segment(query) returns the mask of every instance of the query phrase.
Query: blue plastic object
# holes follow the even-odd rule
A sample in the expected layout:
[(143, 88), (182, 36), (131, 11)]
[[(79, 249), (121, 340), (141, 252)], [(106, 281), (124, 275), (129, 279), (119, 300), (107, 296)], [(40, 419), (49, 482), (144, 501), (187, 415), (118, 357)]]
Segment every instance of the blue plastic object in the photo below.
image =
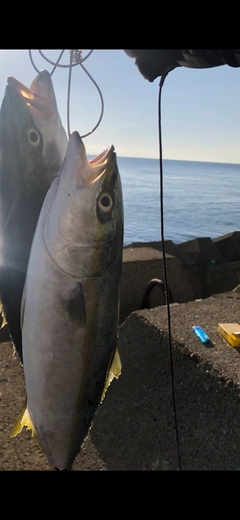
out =
[(195, 333), (201, 342), (204, 343), (210, 342), (210, 338), (209, 337), (203, 329), (199, 326), (192, 326), (192, 328)]

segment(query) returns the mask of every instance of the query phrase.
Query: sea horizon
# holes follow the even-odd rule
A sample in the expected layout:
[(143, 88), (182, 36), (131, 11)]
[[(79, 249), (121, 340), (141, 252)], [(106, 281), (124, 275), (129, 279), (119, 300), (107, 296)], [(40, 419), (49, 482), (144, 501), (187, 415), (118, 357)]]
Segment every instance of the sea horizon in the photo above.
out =
[[(232, 162), (214, 161), (200, 160), (194, 159), (196, 160), (186, 159), (177, 159), (163, 158), (163, 161), (168, 161), (185, 162), (200, 163), (211, 164), (236, 165), (236, 166), (240, 165), (240, 163)], [(136, 159), (159, 161), (159, 157), (154, 158), (152, 157), (141, 157), (137, 156), (119, 155), (116, 151), (117, 157), (117, 158)], [(97, 154), (87, 154), (88, 158), (93, 158), (97, 156), (99, 154), (95, 153)]]

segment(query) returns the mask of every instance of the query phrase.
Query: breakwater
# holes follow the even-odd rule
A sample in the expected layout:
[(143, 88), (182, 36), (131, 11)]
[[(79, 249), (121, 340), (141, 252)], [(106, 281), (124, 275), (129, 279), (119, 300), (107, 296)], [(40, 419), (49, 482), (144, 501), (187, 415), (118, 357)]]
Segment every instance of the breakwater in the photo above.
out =
[[(181, 303), (198, 299), (207, 298), (211, 295), (230, 291), (240, 284), (240, 230), (212, 240), (210, 237), (200, 238), (177, 244), (170, 240), (165, 241), (166, 262), (168, 282), (174, 303)], [(154, 278), (164, 279), (162, 243), (157, 241), (147, 243), (141, 242), (133, 243), (123, 248), (123, 258), (121, 284), (121, 302), (120, 313), (123, 318), (136, 310), (140, 309), (146, 287), (149, 281)], [(150, 307), (165, 305), (165, 298), (163, 293), (157, 285), (152, 291), (149, 300)]]

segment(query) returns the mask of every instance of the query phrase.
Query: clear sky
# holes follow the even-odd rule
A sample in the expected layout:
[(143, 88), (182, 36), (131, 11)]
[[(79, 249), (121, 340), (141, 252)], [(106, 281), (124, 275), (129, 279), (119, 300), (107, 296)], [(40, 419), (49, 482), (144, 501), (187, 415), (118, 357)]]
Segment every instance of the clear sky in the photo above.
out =
[[(189, 69), (182, 66), (170, 72), (165, 81), (162, 93), (162, 123), (163, 157), (169, 159), (240, 163), (240, 68), (233, 68), (226, 65), (209, 69)], [(83, 140), (88, 154), (98, 154), (110, 144), (114, 145), (118, 156), (125, 156), (159, 158), (158, 133), (158, 101), (159, 77), (152, 83), (145, 80), (136, 67), (133, 59), (129, 57), (121, 50), (95, 50), (83, 64), (101, 88), (105, 106), (103, 118), (97, 130), (90, 136)], [(80, 67), (74, 67), (72, 73), (70, 131), (76, 130), (81, 134), (85, 134), (94, 127), (99, 117), (101, 107), (99, 95), (96, 89)], [(29, 87), (37, 73), (31, 64), (27, 50), (0, 50), (0, 96), (3, 100), (8, 75), (11, 75)], [(64, 125), (67, 132), (67, 98), (68, 68), (56, 69), (52, 77), (59, 110)], [(51, 73), (52, 67), (34, 50), (33, 57), (38, 70), (46, 69)], [(56, 60), (60, 51), (47, 51), (43, 51), (48, 58)], [(67, 51), (61, 62), (66, 64), (69, 60)]]

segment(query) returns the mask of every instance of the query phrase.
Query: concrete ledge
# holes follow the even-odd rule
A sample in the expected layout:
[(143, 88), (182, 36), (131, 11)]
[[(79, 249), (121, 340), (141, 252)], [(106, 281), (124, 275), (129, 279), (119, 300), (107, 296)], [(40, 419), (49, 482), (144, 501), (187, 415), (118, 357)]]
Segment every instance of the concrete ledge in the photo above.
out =
[[(173, 347), (174, 379), (181, 463), (182, 470), (236, 470), (240, 465), (240, 358), (239, 349), (232, 348), (217, 332), (217, 323), (235, 320), (239, 313), (239, 300), (234, 293), (212, 297), (206, 300), (185, 303), (171, 306), (171, 327)], [(119, 453), (118, 469), (153, 470), (178, 470), (175, 429), (174, 425), (166, 307), (157, 308), (133, 313), (122, 326), (120, 332), (119, 347), (123, 365), (122, 375), (107, 396), (105, 413), (103, 407), (91, 433), (91, 438), (99, 453), (103, 455), (107, 464), (111, 465), (111, 454), (108, 448)], [(209, 335), (212, 341), (211, 347), (203, 346), (190, 328), (195, 324), (200, 324)], [(118, 410), (117, 421), (113, 410)], [(97, 435), (101, 435), (102, 445)]]
[[(174, 370), (174, 379), (181, 466), (184, 471), (207, 470), (235, 470), (240, 467), (240, 355), (238, 350), (231, 347), (217, 332), (217, 322), (231, 321), (238, 315), (240, 301), (236, 294), (230, 293), (203, 300), (185, 303), (171, 306), (171, 324)], [(120, 329), (119, 349), (123, 367), (121, 376), (110, 388), (103, 404), (100, 408), (90, 434), (90, 439), (108, 470), (178, 470), (178, 461), (172, 394), (167, 317), (165, 306), (153, 309), (135, 312), (128, 317)], [(200, 324), (212, 339), (212, 345), (208, 348), (201, 343), (192, 331), (192, 324)]]

